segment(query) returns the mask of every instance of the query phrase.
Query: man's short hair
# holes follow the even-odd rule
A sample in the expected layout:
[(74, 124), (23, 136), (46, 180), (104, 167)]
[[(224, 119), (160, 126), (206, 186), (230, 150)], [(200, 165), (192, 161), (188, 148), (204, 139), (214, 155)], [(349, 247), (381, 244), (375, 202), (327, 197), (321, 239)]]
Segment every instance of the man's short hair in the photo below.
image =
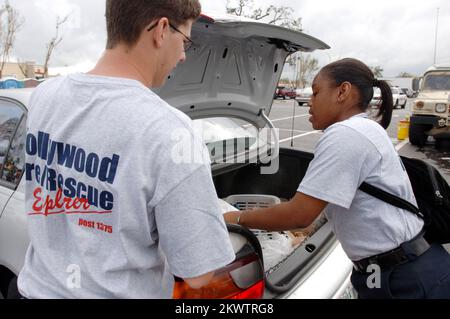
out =
[(201, 6), (198, 0), (106, 0), (107, 42), (107, 49), (112, 49), (117, 45), (122, 42), (131, 47), (136, 44), (143, 29), (156, 19), (166, 17), (170, 22), (176, 26), (182, 25), (189, 20), (194, 20), (198, 18), (201, 12)]

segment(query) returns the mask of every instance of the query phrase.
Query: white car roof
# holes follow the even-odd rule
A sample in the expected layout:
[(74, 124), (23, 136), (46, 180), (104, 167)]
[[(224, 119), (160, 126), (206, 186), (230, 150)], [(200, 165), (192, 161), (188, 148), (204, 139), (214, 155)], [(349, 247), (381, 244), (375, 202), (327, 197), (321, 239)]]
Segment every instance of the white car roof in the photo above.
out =
[(15, 100), (19, 102), (25, 106), (28, 110), (29, 105), (29, 101), (32, 93), (34, 90), (34, 88), (26, 88), (22, 89), (1, 89), (0, 92), (0, 98), (6, 98)]

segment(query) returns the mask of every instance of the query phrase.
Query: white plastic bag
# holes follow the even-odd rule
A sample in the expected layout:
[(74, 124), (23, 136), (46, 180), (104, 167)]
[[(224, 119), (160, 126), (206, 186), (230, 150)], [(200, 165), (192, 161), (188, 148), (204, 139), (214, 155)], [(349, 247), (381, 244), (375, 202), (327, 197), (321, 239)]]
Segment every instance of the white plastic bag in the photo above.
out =
[(260, 242), (263, 253), (264, 263), (264, 268), (266, 272), (281, 262), (292, 253), (295, 248), (293, 244), (293, 239), (288, 233), (284, 232), (270, 232), (258, 230), (252, 230)]
[[(259, 241), (263, 252), (264, 264), (264, 268), (266, 272), (281, 262), (292, 253), (295, 248), (304, 240), (304, 238), (300, 240), (289, 232), (270, 232), (262, 230), (251, 229)], [(238, 211), (238, 209), (221, 199), (218, 200), (223, 213), (231, 211)]]

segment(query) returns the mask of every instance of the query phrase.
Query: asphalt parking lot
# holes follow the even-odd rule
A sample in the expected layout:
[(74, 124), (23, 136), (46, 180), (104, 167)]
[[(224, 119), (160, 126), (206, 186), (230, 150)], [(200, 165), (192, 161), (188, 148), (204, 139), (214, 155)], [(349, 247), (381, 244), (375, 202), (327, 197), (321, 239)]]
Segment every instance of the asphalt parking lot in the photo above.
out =
[[(309, 121), (309, 108), (306, 106), (299, 106), (295, 100), (274, 100), (270, 114), (270, 118), (274, 124), (279, 129), (280, 141), (280, 147), (293, 148), (309, 152), (314, 152), (315, 145), (322, 135), (322, 131), (314, 131)], [(447, 181), (450, 183), (450, 149), (436, 149), (434, 140), (430, 138), (426, 146), (421, 148), (411, 145), (408, 140), (399, 141), (397, 138), (398, 122), (404, 119), (410, 114), (410, 110), (413, 100), (409, 99), (405, 109), (398, 109), (394, 110), (392, 121), (387, 131), (392, 141), (400, 155), (412, 158), (419, 158), (427, 161), (437, 167)]]

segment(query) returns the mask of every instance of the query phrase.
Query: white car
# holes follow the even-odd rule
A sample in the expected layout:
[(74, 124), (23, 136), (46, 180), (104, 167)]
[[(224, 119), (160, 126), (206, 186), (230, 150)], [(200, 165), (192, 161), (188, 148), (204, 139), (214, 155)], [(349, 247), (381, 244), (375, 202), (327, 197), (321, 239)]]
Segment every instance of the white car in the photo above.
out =
[(296, 97), (296, 101), (298, 102), (299, 106), (305, 105), (306, 104), (307, 106), (310, 101), (313, 94), (313, 91), (311, 87), (307, 87), (303, 89), (301, 89), (298, 93)]
[(400, 88), (396, 87), (391, 87), (393, 98), (394, 109), (399, 107), (403, 109), (406, 107), (407, 101), (407, 96)]
[[(187, 62), (180, 65), (170, 76), (166, 85), (158, 91), (161, 97), (190, 116), (203, 131), (205, 141), (211, 151), (213, 177), (219, 197), (227, 199), (232, 195), (270, 196), (286, 200), (293, 196), (312, 158), (312, 154), (290, 149), (279, 149), (277, 135), (270, 131), (268, 140), (258, 133), (260, 129), (274, 127), (267, 116), (271, 109), (274, 90), (280, 77), (286, 57), (296, 50), (310, 51), (329, 48), (326, 44), (308, 35), (279, 27), (234, 17), (213, 18), (202, 16), (193, 28), (192, 35), (195, 45), (188, 53)], [(211, 284), (200, 292), (189, 290), (183, 283), (177, 280), (174, 297), (179, 298), (203, 297), (205, 298), (346, 298), (356, 296), (349, 281), (353, 266), (333, 233), (331, 225), (324, 219), (295, 250), (268, 271), (263, 268), (264, 254), (254, 233), (240, 226), (229, 225), (230, 236), (236, 253), (236, 262), (218, 271)], [(24, 208), (24, 152), (26, 136), (26, 116), (32, 89), (0, 91), (0, 140), (7, 137), (10, 143), (1, 167), (0, 186), (0, 291), (3, 296), (7, 296), (9, 287), (21, 270), (29, 240), (26, 227), (26, 214)], [(280, 168), (266, 175), (260, 173), (278, 163)]]
[[(394, 109), (398, 108), (399, 107), (403, 109), (404, 109), (407, 103), (407, 97), (405, 93), (400, 89), (396, 87), (391, 87), (393, 99), (393, 103)], [(371, 101), (370, 102), (370, 106), (373, 108), (378, 108), (381, 106), (382, 100), (381, 96), (381, 92), (379, 88), (375, 88), (374, 91), (374, 95)]]
[(373, 108), (379, 108), (381, 105), (382, 101), (381, 96), (381, 92), (379, 88), (374, 88), (374, 94), (370, 102), (370, 106)]

